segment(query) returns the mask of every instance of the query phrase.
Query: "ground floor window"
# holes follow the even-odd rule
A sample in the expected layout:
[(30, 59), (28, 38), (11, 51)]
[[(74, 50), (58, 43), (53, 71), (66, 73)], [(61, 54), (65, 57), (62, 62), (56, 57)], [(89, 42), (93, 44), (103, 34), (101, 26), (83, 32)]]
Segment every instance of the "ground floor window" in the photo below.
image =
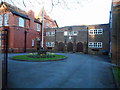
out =
[(89, 42), (88, 47), (91, 48), (102, 48), (102, 42)]
[(34, 39), (32, 39), (32, 48), (34, 45)]
[(55, 43), (53, 42), (46, 42), (46, 46), (49, 47), (54, 47)]

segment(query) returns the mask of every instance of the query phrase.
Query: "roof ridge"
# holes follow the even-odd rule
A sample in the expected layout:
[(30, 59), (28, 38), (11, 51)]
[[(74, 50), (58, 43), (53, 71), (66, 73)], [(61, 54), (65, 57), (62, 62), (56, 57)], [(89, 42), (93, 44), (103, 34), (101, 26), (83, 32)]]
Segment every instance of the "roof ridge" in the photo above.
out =
[(27, 12), (17, 7), (10, 4), (6, 2), (1, 2), (1, 4), (5, 4), (7, 6), (8, 10), (13, 11), (15, 11), (22, 14), (27, 15), (28, 15)]

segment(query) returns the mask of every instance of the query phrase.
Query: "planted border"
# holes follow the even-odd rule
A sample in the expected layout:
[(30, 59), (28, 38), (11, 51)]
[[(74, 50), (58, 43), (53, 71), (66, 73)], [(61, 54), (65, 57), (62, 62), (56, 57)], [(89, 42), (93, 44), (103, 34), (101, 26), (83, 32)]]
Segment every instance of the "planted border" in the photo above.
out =
[(29, 57), (32, 55), (20, 55), (16, 56), (13, 56), (12, 58), (13, 60), (24, 61), (52, 61), (63, 60), (67, 58), (66, 56), (60, 55), (54, 55), (54, 57), (50, 58), (35, 58)]

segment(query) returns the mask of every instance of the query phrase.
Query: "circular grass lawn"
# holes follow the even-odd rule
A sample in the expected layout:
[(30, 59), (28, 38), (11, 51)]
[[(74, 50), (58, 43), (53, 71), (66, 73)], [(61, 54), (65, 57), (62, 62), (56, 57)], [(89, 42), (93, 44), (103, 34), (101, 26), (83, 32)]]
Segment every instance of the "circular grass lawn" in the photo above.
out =
[(60, 55), (56, 55), (55, 53), (54, 57), (44, 58), (39, 58), (35, 57), (37, 58), (33, 57), (35, 58), (31, 57), (31, 55), (23, 55), (13, 56), (12, 58), (13, 60), (24, 61), (34, 61), (32, 62), (36, 61), (40, 62), (38, 61), (52, 61), (63, 60), (67, 58), (66, 56)]

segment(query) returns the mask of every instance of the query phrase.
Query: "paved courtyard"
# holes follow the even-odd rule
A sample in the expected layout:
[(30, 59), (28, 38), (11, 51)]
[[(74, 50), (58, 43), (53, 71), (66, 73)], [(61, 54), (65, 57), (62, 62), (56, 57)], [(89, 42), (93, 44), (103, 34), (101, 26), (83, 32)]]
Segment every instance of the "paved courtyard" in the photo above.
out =
[(14, 55), (19, 55), (17, 54), (9, 54), (9, 61), (8, 65), (9, 69), (8, 80), (8, 87), (11, 88), (114, 88), (116, 87), (112, 72), (111, 68), (112, 66), (108, 57), (104, 56), (100, 56), (84, 54), (66, 53), (56, 53), (59, 54), (64, 55), (68, 57), (67, 59), (59, 61), (45, 62), (35, 62), (17, 61), (11, 60), (10, 57)]

